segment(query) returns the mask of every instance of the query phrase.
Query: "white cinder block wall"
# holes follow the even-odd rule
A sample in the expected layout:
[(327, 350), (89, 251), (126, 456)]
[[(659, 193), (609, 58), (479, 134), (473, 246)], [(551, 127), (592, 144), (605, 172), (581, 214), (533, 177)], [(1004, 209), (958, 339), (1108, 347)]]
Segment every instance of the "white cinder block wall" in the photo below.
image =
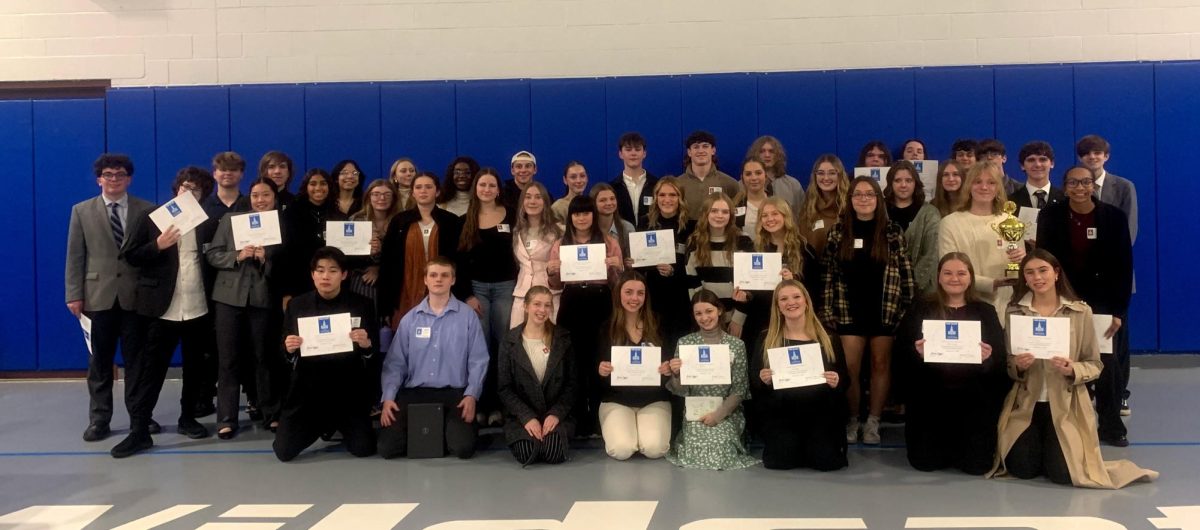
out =
[(948, 65), (1200, 59), (1200, 0), (293, 0), (0, 0), (0, 81), (110, 79), (118, 86), (138, 86), (290, 82), (600, 76)]

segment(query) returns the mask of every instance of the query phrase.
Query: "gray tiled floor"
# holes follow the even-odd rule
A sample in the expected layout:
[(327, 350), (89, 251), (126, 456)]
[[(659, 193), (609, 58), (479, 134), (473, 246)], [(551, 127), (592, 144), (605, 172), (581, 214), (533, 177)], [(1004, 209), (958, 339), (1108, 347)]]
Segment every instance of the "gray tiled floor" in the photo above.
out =
[[(390, 503), (418, 503), (405, 518), (398, 517), (412, 507), (396, 507), (395, 528), (449, 530), (470, 528), (673, 529), (686, 526), (687, 530), (821, 528), (914, 528), (986, 528), (984, 520), (920, 521), (914, 517), (1092, 517), (1086, 520), (1008, 521), (1009, 528), (1113, 529), (1200, 528), (1200, 519), (1157, 527), (1146, 519), (1164, 516), (1156, 508), (1200, 505), (1200, 420), (1196, 419), (1200, 381), (1200, 357), (1138, 357), (1134, 374), (1134, 415), (1129, 422), (1133, 448), (1103, 448), (1107, 458), (1128, 458), (1164, 473), (1160, 481), (1113, 492), (1058, 487), (1042, 481), (987, 480), (954, 473), (919, 473), (907, 468), (898, 427), (885, 431), (884, 449), (853, 448), (850, 469), (835, 473), (773, 472), (758, 468), (727, 472), (683, 471), (663, 461), (612, 461), (593, 443), (574, 451), (572, 462), (556, 467), (519, 468), (498, 445), (471, 460), (383, 461), (377, 458), (355, 459), (342, 452), (313, 452), (290, 464), (279, 464), (269, 452), (270, 433), (246, 430), (234, 441), (188, 440), (172, 433), (157, 436), (155, 451), (123, 461), (112, 460), (106, 452), (124, 433), (91, 445), (78, 438), (85, 424), (86, 391), (82, 382), (0, 382), (0, 530), (23, 528), (114, 528), (182, 504), (204, 505), (179, 518), (163, 517), (164, 524), (141, 523), (124, 527), (221, 530), (313, 527), (342, 504), (360, 503), (371, 515), (352, 523), (327, 520), (324, 528), (392, 528), (386, 515)], [(90, 505), (111, 506), (93, 523), (17, 523), (30, 506)], [(273, 518), (220, 517), (240, 504), (300, 504), (312, 507), (275, 507), (289, 513)], [(172, 432), (178, 383), (169, 383), (156, 417)], [(722, 521), (692, 522), (720, 518), (835, 518), (818, 523)], [(458, 520), (524, 520), (511, 523), (446, 524)], [(641, 501), (648, 504), (578, 504), (590, 501)], [(61, 508), (43, 512), (45, 522), (66, 513)], [(113, 428), (123, 429), (125, 419), (119, 418)]]

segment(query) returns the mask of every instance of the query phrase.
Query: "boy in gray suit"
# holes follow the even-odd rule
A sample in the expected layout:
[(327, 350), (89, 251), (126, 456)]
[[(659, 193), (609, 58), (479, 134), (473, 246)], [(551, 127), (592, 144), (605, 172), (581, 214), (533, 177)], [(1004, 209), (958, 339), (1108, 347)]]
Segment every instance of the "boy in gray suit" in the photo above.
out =
[(69, 224), (65, 273), (65, 296), (67, 308), (77, 317), (84, 314), (92, 320), (91, 337), (93, 353), (89, 359), (88, 386), (90, 397), (89, 424), (83, 435), (84, 441), (99, 441), (109, 436), (112, 413), (112, 370), (118, 339), (128, 367), (136, 365), (136, 360), (141, 351), (141, 341), (138, 335), (138, 319), (134, 309), (138, 271), (120, 257), (120, 250), (128, 236), (128, 224), (153, 209), (155, 205), (126, 193), (134, 171), (132, 161), (125, 155), (105, 153), (92, 164), (101, 195), (73, 205)]

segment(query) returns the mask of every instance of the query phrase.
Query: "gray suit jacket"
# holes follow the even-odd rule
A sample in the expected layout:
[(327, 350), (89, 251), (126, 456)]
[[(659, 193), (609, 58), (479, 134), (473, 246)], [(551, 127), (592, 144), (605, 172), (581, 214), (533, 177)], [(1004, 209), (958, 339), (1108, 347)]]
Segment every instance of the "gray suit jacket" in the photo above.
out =
[(274, 270), (274, 265), (283, 249), (283, 245), (273, 245), (265, 248), (266, 259), (263, 264), (252, 258), (238, 264), (237, 259), (240, 249), (236, 249), (233, 237), (231, 217), (245, 212), (231, 212), (222, 217), (211, 243), (205, 252), (205, 256), (209, 264), (218, 271), (212, 293), (212, 301), (238, 307), (271, 308), (273, 300), (270, 283)]
[(1117, 207), (1125, 213), (1128, 219), (1131, 243), (1136, 241), (1138, 225), (1137, 214), (1137, 198), (1135, 186), (1127, 179), (1108, 172), (1105, 177), (1100, 196), (1100, 201)]
[[(120, 255), (120, 249), (114, 240), (103, 198), (98, 196), (73, 205), (69, 223), (65, 275), (65, 302), (84, 300), (84, 311), (101, 311), (118, 306), (133, 311), (136, 300), (137, 269), (126, 262)], [(126, 241), (132, 236), (130, 228), (132, 222), (156, 207), (151, 203), (129, 194), (124, 236)]]

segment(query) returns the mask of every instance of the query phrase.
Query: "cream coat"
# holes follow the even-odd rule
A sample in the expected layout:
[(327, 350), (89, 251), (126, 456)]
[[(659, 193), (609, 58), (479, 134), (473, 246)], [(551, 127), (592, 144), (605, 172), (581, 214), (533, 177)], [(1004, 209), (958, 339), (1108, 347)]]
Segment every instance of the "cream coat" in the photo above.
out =
[[(553, 241), (548, 242), (544, 239), (537, 239), (530, 241), (528, 247), (523, 234), (514, 234), (513, 252), (519, 266), (518, 276), (513, 294), (514, 299), (510, 317), (510, 329), (519, 325), (524, 322), (524, 298), (526, 293), (532, 286), (539, 285), (549, 288), (547, 266)], [(551, 321), (557, 321), (557, 314), (559, 306), (561, 289), (551, 289), (553, 295)]]
[[(1151, 481), (1158, 477), (1158, 472), (1140, 468), (1129, 460), (1103, 461), (1099, 444), (1096, 419), (1085, 384), (1098, 378), (1102, 368), (1098, 346), (1093, 329), (1092, 312), (1087, 303), (1062, 300), (1053, 317), (1069, 317), (1071, 329), (1070, 346), (1073, 376), (1065, 377), (1056, 371), (1048, 360), (1036, 360), (1028, 370), (1019, 373), (1012, 354), (1008, 360), (1008, 372), (1014, 383), (1006, 399), (998, 427), (997, 455), (990, 476), (1006, 476), (1004, 459), (1019, 437), (1029, 426), (1043, 383), (1047, 386), (1050, 408), (1057, 436), (1074, 485), (1078, 487), (1116, 489), (1137, 481)], [(1017, 306), (1010, 308), (1005, 320), (1012, 315), (1038, 316), (1031, 307), (1032, 295), (1026, 295)]]

